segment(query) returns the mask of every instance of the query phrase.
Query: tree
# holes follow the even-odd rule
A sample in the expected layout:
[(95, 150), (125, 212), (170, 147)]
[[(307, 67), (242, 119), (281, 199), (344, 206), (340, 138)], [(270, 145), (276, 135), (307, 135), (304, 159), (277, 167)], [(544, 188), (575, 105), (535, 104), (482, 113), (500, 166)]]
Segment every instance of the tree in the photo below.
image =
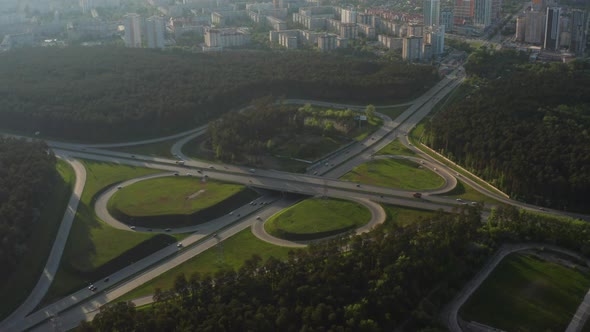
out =
[(366, 106), (365, 111), (365, 115), (366, 115), (368, 119), (372, 119), (374, 117), (375, 113), (375, 106), (371, 104), (370, 104)]

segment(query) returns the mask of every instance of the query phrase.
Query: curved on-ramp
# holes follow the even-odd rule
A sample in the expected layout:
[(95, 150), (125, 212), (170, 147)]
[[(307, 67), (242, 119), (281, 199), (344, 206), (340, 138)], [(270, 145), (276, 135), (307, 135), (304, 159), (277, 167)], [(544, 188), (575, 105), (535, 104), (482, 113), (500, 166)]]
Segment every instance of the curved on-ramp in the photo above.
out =
[(61, 259), (77, 209), (86, 181), (86, 171), (82, 163), (69, 157), (61, 152), (55, 152), (59, 157), (70, 164), (75, 172), (75, 184), (69, 201), (44, 269), (37, 283), (27, 298), (19, 307), (0, 323), (0, 331), (6, 331), (11, 329), (14, 325), (25, 318), (28, 314), (32, 312), (41, 301), (47, 292), (58, 270)]
[[(266, 219), (268, 220), (260, 220), (256, 223), (252, 225), (252, 233), (261, 240), (275, 245), (289, 247), (304, 247), (311, 243), (317, 242), (336, 237), (340, 235), (336, 235), (318, 239), (305, 241), (294, 241), (278, 238), (267, 233), (264, 228), (264, 223), (271, 218)], [(355, 234), (359, 234), (367, 232), (379, 224), (382, 224), (386, 219), (386, 214), (381, 205), (367, 199), (357, 198), (342, 197), (340, 198), (356, 202), (368, 208), (371, 213), (371, 218), (368, 223), (356, 229)]]

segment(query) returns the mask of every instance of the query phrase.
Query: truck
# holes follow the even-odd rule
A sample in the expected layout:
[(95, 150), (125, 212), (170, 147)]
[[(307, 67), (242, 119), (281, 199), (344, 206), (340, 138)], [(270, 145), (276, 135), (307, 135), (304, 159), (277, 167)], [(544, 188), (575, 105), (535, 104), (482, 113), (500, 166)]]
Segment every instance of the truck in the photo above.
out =
[(179, 160), (181, 161), (176, 161), (176, 164), (181, 165), (185, 165), (185, 161), (183, 160)]

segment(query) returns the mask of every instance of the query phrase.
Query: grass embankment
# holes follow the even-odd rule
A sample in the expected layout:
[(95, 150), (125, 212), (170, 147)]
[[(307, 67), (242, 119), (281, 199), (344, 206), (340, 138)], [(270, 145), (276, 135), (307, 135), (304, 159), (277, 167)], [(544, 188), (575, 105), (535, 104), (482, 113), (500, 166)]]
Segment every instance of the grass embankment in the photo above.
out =
[(157, 157), (174, 158), (171, 152), (171, 148), (178, 139), (169, 140), (155, 143), (124, 147), (114, 148), (109, 148), (109, 150), (128, 153), (133, 154), (151, 156)]
[(366, 224), (371, 220), (371, 213), (363, 206), (357, 203), (343, 200), (331, 199), (312, 198), (303, 201), (285, 210), (274, 216), (265, 223), (265, 230), (270, 234), (277, 237), (292, 240), (308, 240), (320, 238), (348, 231)]
[(420, 165), (412, 161), (404, 159), (382, 159), (378, 160), (374, 160), (356, 167), (350, 172), (344, 175), (341, 179), (366, 184), (410, 190), (427, 190), (439, 188), (444, 185), (444, 179), (437, 174), (424, 167), (420, 168)]
[(533, 256), (517, 254), (513, 254), (504, 259), (476, 291), (461, 309), (461, 315), (463, 319), (481, 323), (508, 331), (561, 331), (565, 330), (582, 300), (590, 285), (590, 274), (555, 263), (541, 260)]
[(441, 196), (445, 197), (454, 198), (459, 198), (470, 201), (477, 202), (482, 202), (490, 204), (502, 204), (502, 203), (494, 199), (483, 194), (478, 191), (467, 185), (463, 182), (457, 179), (457, 184), (455, 188)]
[(72, 167), (65, 161), (58, 159), (56, 166), (59, 176), (55, 181), (51, 195), (49, 195), (40, 214), (40, 219), (36, 224), (33, 230), (30, 238), (27, 242), (28, 252), (25, 259), (12, 271), (11, 275), (0, 287), (0, 319), (6, 317), (24, 301), (35, 286), (39, 277), (43, 270), (52, 247), (56, 235), (59, 228), (75, 182), (75, 173)]
[(398, 117), (412, 105), (406, 105), (404, 106), (400, 106), (384, 108), (379, 108), (376, 110), (379, 114), (380, 113), (384, 114), (388, 116), (393, 120), (394, 120)]
[(241, 206), (258, 197), (256, 193), (241, 185), (232, 184), (209, 180), (204, 183), (200, 178), (192, 177), (163, 177), (138, 182), (123, 188), (115, 193), (108, 203), (108, 209), (111, 214), (123, 222), (130, 223), (136, 226), (155, 227), (181, 227), (203, 223), (222, 216), (237, 207)]
[(405, 226), (413, 223), (421, 219), (426, 219), (434, 216), (436, 213), (435, 211), (423, 210), (391, 205), (381, 204), (387, 214), (386, 223), (393, 223), (397, 224), (401, 226)]
[(376, 154), (380, 155), (402, 155), (415, 157), (416, 153), (401, 143), (399, 139), (397, 139), (390, 143), (382, 149)]
[(255, 254), (265, 260), (272, 256), (278, 259), (285, 259), (291, 250), (302, 250), (292, 248), (282, 247), (270, 244), (259, 239), (253, 235), (250, 229), (245, 229), (228, 239), (224, 240), (222, 249), (218, 247), (214, 247), (168, 271), (128, 293), (116, 301), (125, 301), (148, 295), (153, 294), (157, 288), (164, 290), (172, 288), (177, 275), (183, 274), (188, 277), (197, 272), (202, 275), (208, 273), (214, 273), (222, 269), (238, 269), (250, 258)]
[(104, 188), (122, 181), (139, 176), (160, 172), (155, 170), (115, 164), (89, 161), (83, 161), (87, 174), (87, 180), (70, 234), (65, 248), (60, 267), (44, 301), (46, 303), (66, 295), (84, 286), (88, 282), (99, 280), (117, 270), (158, 250), (167, 244), (175, 242), (176, 238), (169, 235), (161, 235), (131, 232), (116, 229), (101, 221), (96, 215), (93, 208), (94, 200), (99, 192)]

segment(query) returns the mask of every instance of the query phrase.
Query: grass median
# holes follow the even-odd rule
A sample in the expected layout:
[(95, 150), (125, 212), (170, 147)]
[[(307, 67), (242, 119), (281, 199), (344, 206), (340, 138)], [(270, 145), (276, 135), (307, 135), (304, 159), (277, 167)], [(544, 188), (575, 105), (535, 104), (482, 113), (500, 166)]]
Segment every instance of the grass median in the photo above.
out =
[(270, 219), (265, 224), (265, 230), (271, 235), (289, 240), (310, 240), (342, 233), (357, 228), (366, 224), (370, 221), (371, 217), (370, 211), (359, 203), (336, 199), (311, 198), (303, 201), (281, 212)]
[(224, 269), (232, 269), (237, 270), (250, 258), (255, 254), (265, 260), (272, 256), (272, 257), (285, 260), (290, 250), (303, 250), (298, 249), (276, 246), (263, 241), (254, 236), (249, 228), (248, 228), (225, 240), (221, 244), (206, 251), (198, 255), (153, 279), (121, 297), (116, 301), (126, 301), (153, 294), (157, 288), (164, 290), (171, 289), (174, 285), (174, 281), (177, 275), (183, 274), (188, 277), (195, 273), (205, 274), (209, 273), (213, 274), (218, 271)]
[(344, 175), (341, 179), (349, 181), (372, 185), (410, 190), (429, 190), (439, 188), (443, 186), (445, 182), (443, 178), (434, 172), (412, 161), (404, 159), (378, 159), (366, 163), (356, 167), (350, 172)]
[(397, 139), (390, 143), (382, 149), (378, 151), (377, 155), (400, 155), (416, 157), (416, 153), (401, 143), (399, 139)]
[(466, 320), (479, 322), (490, 326), (508, 331), (561, 331), (565, 330), (590, 286), (590, 275), (587, 271), (583, 271), (571, 268), (549, 261), (542, 260), (536, 256), (521, 254), (513, 254), (506, 257), (495, 269), (470, 298), (461, 309), (461, 317)]
[(72, 167), (66, 162), (58, 159), (56, 166), (59, 176), (55, 181), (52, 192), (44, 206), (40, 214), (41, 217), (33, 230), (27, 246), (30, 249), (25, 259), (17, 266), (10, 276), (0, 287), (0, 319), (6, 317), (22, 303), (27, 297), (35, 286), (43, 270), (52, 247), (58, 230), (61, 224), (75, 181), (75, 173)]

